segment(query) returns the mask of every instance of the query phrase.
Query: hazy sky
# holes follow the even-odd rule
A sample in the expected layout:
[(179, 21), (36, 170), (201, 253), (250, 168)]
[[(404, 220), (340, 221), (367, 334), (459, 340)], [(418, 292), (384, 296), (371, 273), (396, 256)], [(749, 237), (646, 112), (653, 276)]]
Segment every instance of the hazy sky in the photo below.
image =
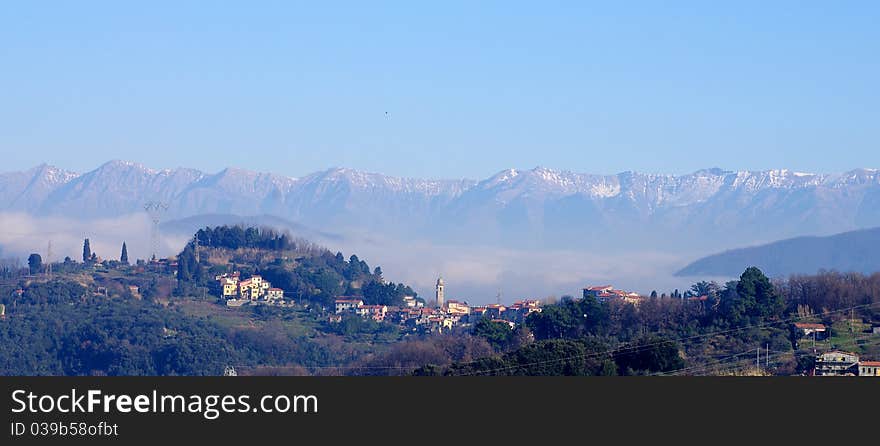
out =
[(430, 7), (421, 2), (239, 2), (235, 7), (213, 2), (4, 2), (0, 16), (0, 143), (6, 172), (46, 162), (82, 172), (112, 158), (139, 161), (153, 167), (195, 167), (212, 172), (231, 165), (295, 176), (338, 165), (398, 175), (433, 177), (484, 177), (504, 168), (544, 166), (599, 174), (629, 170), (680, 173), (707, 167), (764, 169), (777, 167), (827, 172), (880, 165), (880, 85), (880, 1), (604, 2), (437, 2)]

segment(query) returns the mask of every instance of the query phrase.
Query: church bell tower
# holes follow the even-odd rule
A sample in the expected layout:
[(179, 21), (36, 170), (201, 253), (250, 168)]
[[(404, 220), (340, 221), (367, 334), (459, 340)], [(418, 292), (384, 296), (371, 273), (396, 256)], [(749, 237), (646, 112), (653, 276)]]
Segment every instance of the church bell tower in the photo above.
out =
[(435, 288), (435, 293), (436, 305), (438, 308), (442, 308), (444, 304), (444, 288), (445, 288), (443, 280), (441, 275), (437, 280)]

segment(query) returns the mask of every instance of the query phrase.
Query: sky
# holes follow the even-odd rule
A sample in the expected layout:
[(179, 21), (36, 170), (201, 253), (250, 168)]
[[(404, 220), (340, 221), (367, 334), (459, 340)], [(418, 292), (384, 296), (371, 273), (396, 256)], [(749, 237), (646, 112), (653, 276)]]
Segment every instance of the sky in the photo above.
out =
[(83, 172), (114, 158), (135, 161), (157, 168), (190, 167), (213, 172), (229, 166), (296, 176), (332, 167), (347, 167), (401, 176), (436, 178), (484, 178), (506, 168), (546, 167), (593, 173), (642, 172), (683, 173), (709, 167), (837, 172), (859, 167), (880, 167), (880, 87), (880, 3), (851, 1), (625, 2), (342, 2), (95, 2), (4, 1), (0, 15), (0, 143), (5, 171), (27, 169), (43, 162)]

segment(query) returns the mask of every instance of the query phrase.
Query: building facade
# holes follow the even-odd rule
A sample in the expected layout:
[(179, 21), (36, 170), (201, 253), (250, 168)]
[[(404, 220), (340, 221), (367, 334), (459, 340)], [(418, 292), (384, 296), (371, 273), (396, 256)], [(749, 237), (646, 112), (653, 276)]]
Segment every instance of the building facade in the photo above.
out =
[(815, 376), (854, 376), (859, 374), (859, 356), (854, 353), (839, 351), (832, 351), (823, 353), (816, 358), (815, 371)]
[(859, 364), (859, 371), (858, 375), (861, 376), (880, 377), (880, 361), (861, 361)]

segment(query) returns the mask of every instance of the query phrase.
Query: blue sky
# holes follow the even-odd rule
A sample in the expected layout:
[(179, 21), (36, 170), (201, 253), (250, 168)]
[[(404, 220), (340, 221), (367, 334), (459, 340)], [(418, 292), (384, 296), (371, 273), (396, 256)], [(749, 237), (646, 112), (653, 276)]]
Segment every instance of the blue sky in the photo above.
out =
[(27, 2), (4, 2), (0, 18), (0, 139), (5, 171), (32, 167), (41, 161), (82, 172), (112, 158), (138, 161), (153, 167), (194, 167), (209, 171), (234, 166), (295, 176), (338, 165), (397, 175), (428, 177), (485, 177), (505, 168), (543, 166), (584, 172), (611, 173), (627, 170), (680, 173), (707, 167), (738, 169), (786, 168), (824, 172), (880, 166), (880, 87), (880, 3), (876, 2), (579, 2), (400, 2), (140, 2)]

